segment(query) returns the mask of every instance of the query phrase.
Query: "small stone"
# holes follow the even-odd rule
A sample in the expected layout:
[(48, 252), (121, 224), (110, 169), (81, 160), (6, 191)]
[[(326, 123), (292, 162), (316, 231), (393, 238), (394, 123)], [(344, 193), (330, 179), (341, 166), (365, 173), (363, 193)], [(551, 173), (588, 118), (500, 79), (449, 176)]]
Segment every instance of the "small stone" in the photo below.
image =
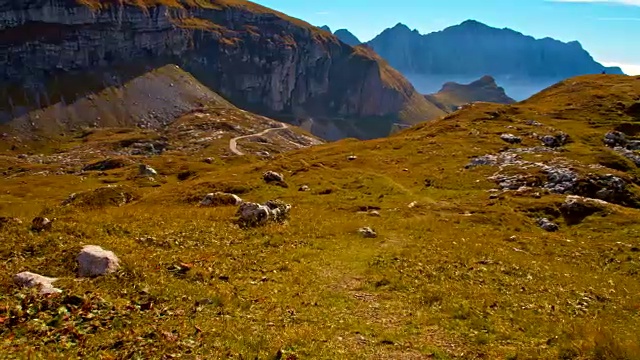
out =
[(54, 293), (59, 293), (62, 291), (53, 286), (53, 282), (57, 281), (57, 278), (53, 278), (47, 277), (33, 273), (29, 272), (22, 272), (17, 274), (13, 276), (14, 283), (22, 287), (39, 287), (41, 296), (42, 295)]
[(140, 164), (139, 167), (139, 176), (148, 177), (154, 177), (158, 175), (156, 170), (149, 166), (145, 164)]
[(358, 233), (364, 237), (365, 238), (377, 238), (378, 235), (377, 234), (374, 230), (369, 227), (363, 227), (358, 230)]
[(31, 229), (35, 231), (39, 232), (47, 230), (50, 230), (52, 226), (52, 221), (45, 217), (37, 217), (32, 220), (32, 224)]
[(358, 157), (354, 155), (352, 155), (348, 157), (349, 162), (350, 161), (353, 161), (357, 159)]
[(381, 215), (379, 211), (375, 210), (372, 210), (368, 212), (368, 215), (374, 217), (381, 217)]
[(546, 218), (542, 218), (538, 220), (538, 224), (542, 229), (550, 232), (554, 232), (559, 230), (559, 226), (555, 223)]
[(274, 182), (283, 182), (284, 178), (282, 174), (272, 171), (268, 171), (263, 174), (263, 178), (265, 182), (269, 183)]
[(303, 192), (307, 192), (311, 190), (309, 186), (307, 185), (302, 185), (299, 189), (298, 191)]
[(417, 206), (418, 204), (418, 202), (416, 201), (411, 202), (408, 206), (409, 208), (413, 208)]
[(115, 254), (98, 246), (92, 245), (86, 245), (82, 250), (78, 256), (77, 259), (79, 266), (79, 277), (91, 277), (104, 275), (115, 272), (120, 268), (119, 260)]
[(211, 164), (214, 162), (214, 159), (210, 157), (206, 158), (203, 161), (204, 163)]
[(504, 141), (511, 144), (518, 144), (522, 142), (522, 139), (519, 137), (512, 134), (510, 134), (506, 133), (508, 134), (503, 134), (499, 137)]

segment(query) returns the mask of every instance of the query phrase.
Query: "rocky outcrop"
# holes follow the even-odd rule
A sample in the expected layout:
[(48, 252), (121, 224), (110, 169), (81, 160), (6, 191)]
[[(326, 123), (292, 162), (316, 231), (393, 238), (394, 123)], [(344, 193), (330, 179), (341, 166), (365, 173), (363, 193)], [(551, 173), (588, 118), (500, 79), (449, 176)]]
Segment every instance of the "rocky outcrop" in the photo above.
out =
[(172, 7), (162, 5), (145, 8), (111, 2), (106, 6), (85, 6), (70, 0), (31, 1), (2, 0), (0, 4), (0, 43), (0, 82), (4, 85), (0, 91), (4, 120), (9, 120), (31, 109), (72, 102), (78, 96), (120, 84), (150, 70), (170, 63), (178, 65), (192, 74), (201, 82), (242, 108), (270, 116), (288, 120), (309, 118), (388, 119), (390, 128), (392, 122), (414, 122), (423, 119), (419, 108), (426, 106), (426, 100), (417, 100), (412, 86), (398, 73), (391, 74), (387, 64), (341, 42), (334, 36), (310, 25), (250, 2), (212, 1), (213, 7), (184, 6)]
[(449, 82), (445, 83), (439, 92), (433, 94), (425, 95), (427, 100), (435, 104), (444, 111), (449, 112), (458, 110), (461, 106), (478, 101), (485, 102), (490, 102), (502, 104), (510, 104), (515, 103), (515, 100), (509, 97), (503, 88), (497, 85), (496, 80), (490, 76), (484, 76), (481, 78), (468, 84), (461, 84), (453, 82)]

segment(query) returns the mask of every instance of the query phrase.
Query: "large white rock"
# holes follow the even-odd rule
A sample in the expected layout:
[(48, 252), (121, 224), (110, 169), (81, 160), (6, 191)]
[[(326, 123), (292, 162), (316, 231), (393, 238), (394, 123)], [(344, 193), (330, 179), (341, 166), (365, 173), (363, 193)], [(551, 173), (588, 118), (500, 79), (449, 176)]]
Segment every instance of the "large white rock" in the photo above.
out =
[(278, 200), (269, 200), (265, 204), (249, 203), (242, 203), (239, 208), (236, 215), (241, 224), (251, 226), (257, 226), (262, 225), (270, 221), (279, 222), (284, 222), (288, 217), (291, 209), (291, 205)]
[(13, 276), (14, 283), (22, 287), (39, 287), (40, 291), (40, 294), (45, 294), (58, 293), (62, 291), (54, 287), (53, 282), (57, 281), (57, 278), (52, 278), (29, 272), (22, 272), (17, 274)]
[(206, 195), (200, 203), (200, 205), (204, 206), (227, 205), (239, 205), (243, 203), (243, 201), (241, 198), (234, 194), (219, 192), (211, 193)]
[(84, 277), (100, 276), (115, 272), (120, 267), (119, 260), (115, 254), (98, 246), (92, 245), (86, 245), (82, 250), (78, 256), (77, 259), (79, 266), (79, 276)]

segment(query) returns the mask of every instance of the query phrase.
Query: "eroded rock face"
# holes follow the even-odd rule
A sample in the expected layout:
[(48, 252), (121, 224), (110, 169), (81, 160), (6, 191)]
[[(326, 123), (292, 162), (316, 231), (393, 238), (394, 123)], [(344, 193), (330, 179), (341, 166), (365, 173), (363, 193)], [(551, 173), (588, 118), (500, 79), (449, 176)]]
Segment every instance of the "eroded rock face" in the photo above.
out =
[[(0, 4), (0, 63), (0, 83), (24, 88), (30, 99), (29, 108), (51, 105), (60, 100), (64, 103), (74, 100), (78, 88), (53, 95), (45, 91), (52, 75), (75, 76), (99, 68), (108, 69), (102, 88), (123, 83), (140, 70), (130, 69), (126, 72), (112, 71), (116, 65), (146, 64), (150, 67), (158, 67), (179, 61), (181, 66), (204, 84), (243, 108), (263, 114), (308, 117), (373, 117), (396, 116), (411, 97), (417, 94), (411, 84), (399, 75), (393, 86), (388, 86), (381, 70), (385, 64), (341, 42), (334, 36), (309, 25), (283, 17), (268, 9), (254, 11), (244, 6), (184, 7), (151, 6), (145, 9), (113, 2), (101, 9), (91, 9), (75, 1), (60, 0), (40, 1), (30, 0), (24, 1), (6, 0)], [(8, 100), (0, 110), (10, 117), (20, 110), (17, 98)]]
[(41, 295), (47, 294), (58, 293), (62, 291), (54, 287), (53, 283), (59, 279), (55, 278), (47, 277), (41, 275), (29, 272), (22, 272), (14, 275), (13, 280), (16, 285), (23, 287), (38, 287)]
[(81, 277), (92, 277), (110, 274), (118, 270), (120, 266), (118, 257), (112, 252), (95, 245), (85, 245), (77, 258), (79, 268), (78, 269), (78, 275)]

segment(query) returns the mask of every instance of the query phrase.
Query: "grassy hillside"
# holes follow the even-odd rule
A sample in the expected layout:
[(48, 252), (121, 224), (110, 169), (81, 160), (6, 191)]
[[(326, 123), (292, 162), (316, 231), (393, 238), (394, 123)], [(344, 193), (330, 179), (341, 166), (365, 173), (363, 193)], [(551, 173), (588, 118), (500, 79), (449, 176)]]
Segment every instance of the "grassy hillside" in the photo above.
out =
[[(638, 199), (637, 165), (602, 143), (605, 133), (618, 128), (633, 138), (640, 98), (640, 77), (588, 76), (568, 80), (523, 103), (513, 105), (477, 104), (438, 120), (413, 127), (390, 138), (367, 141), (346, 140), (291, 152), (264, 161), (254, 157), (218, 157), (209, 165), (201, 157), (168, 153), (152, 157), (124, 156), (132, 164), (109, 171), (54, 175), (67, 151), (40, 163), (7, 150), (1, 158), (0, 216), (18, 217), (23, 224), (9, 222), (1, 227), (0, 298), (0, 352), (9, 356), (55, 358), (155, 358), (183, 356), (187, 358), (370, 359), (635, 359), (640, 357), (639, 204), (627, 200)], [(542, 187), (549, 180), (542, 166), (571, 169), (581, 180), (615, 175), (625, 183), (627, 197), (610, 203), (594, 202), (577, 217), (562, 210), (568, 194), (554, 194)], [(230, 191), (249, 201), (283, 200), (293, 205), (289, 222), (244, 230), (233, 223), (236, 206), (197, 207), (198, 200), (211, 191)], [(75, 255), (87, 243), (114, 250), (124, 266), (118, 273), (95, 279), (75, 280)], [(44, 299), (12, 285), (11, 275), (26, 270), (60, 278), (56, 284), (64, 294)], [(467, 166), (476, 157), (487, 155), (524, 161), (521, 165)], [(571, 140), (561, 148), (542, 149), (538, 136), (567, 133)], [(93, 191), (108, 184), (123, 186), (117, 191), (129, 194), (132, 202), (114, 207), (108, 191)], [(519, 177), (532, 188), (496, 192), (500, 176)], [(36, 214), (56, 219), (50, 231), (30, 232), (28, 224)], [(154, 182), (135, 177), (137, 161), (152, 165), (160, 174)], [(267, 169), (282, 172), (289, 188), (266, 184), (261, 177)], [(543, 216), (560, 225), (557, 232), (542, 231), (536, 221)], [(72, 192), (81, 193), (83, 201), (66, 206), (59, 205)], [(378, 232), (378, 238), (364, 238), (356, 231), (366, 225)], [(521, 138), (521, 144), (509, 144), (499, 137), (507, 132)], [(298, 192), (300, 185), (309, 185), (310, 192)], [(574, 191), (586, 195), (588, 186)], [(177, 177), (188, 170), (190, 177)]]

